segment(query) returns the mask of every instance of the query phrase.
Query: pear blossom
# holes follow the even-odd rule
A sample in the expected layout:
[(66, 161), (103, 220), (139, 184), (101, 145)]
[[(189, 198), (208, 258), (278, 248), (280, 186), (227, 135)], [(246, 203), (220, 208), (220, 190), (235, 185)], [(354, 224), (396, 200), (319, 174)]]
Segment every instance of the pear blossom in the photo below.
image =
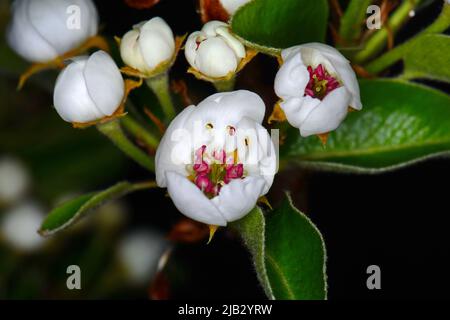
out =
[(163, 264), (164, 252), (171, 247), (170, 246), (163, 234), (153, 230), (136, 230), (126, 235), (119, 243), (118, 248), (118, 257), (120, 261), (125, 268), (126, 273), (131, 283), (137, 285), (147, 284), (154, 274), (158, 271), (160, 262)]
[(58, 113), (64, 121), (75, 123), (86, 123), (98, 120), (113, 115), (121, 104), (125, 94), (125, 87), (123, 78), (117, 66), (110, 56), (105, 51), (98, 51), (88, 57), (86, 56), (74, 58), (70, 64), (61, 72), (56, 81), (54, 92), (54, 105)]
[(25, 202), (13, 208), (4, 214), (1, 218), (0, 229), (0, 233), (5, 240), (13, 247), (21, 251), (32, 251), (38, 249), (45, 241), (37, 232), (45, 216), (44, 212), (40, 206), (33, 202)]
[(7, 32), (7, 40), (11, 48), (25, 59), (31, 62), (47, 62), (56, 58), (76, 48), (83, 43), (89, 38), (97, 34), (98, 26), (98, 13), (92, 0), (15, 0), (12, 5), (12, 19)]
[(192, 68), (207, 77), (214, 78), (218, 78), (225, 77), (237, 71), (239, 65), (242, 59), (246, 58), (246, 51), (244, 45), (229, 32), (229, 27), (226, 23), (219, 21), (210, 21), (203, 26), (202, 30), (192, 33), (188, 38), (185, 47), (185, 56)]
[(175, 42), (173, 32), (166, 22), (161, 17), (155, 17), (148, 21), (142, 22), (134, 26), (132, 30), (126, 33), (121, 40), (120, 49), (122, 60), (129, 66), (145, 74), (151, 73), (160, 66), (166, 63), (169, 64), (173, 58), (175, 53)]
[(220, 0), (221, 5), (222, 5), (229, 15), (233, 15), (240, 7), (249, 2), (251, 1), (249, 0)]
[(25, 194), (30, 184), (30, 177), (28, 172), (24, 165), (18, 160), (12, 157), (6, 156), (0, 158), (0, 204), (4, 203), (9, 204), (13, 203), (21, 199)]
[(280, 106), (284, 112), (289, 123), (300, 130), (300, 134), (305, 137), (310, 135), (327, 133), (336, 129), (345, 118), (348, 112), (348, 107), (358, 110), (362, 109), (359, 85), (355, 74), (346, 58), (334, 48), (324, 44), (316, 43), (309, 43), (282, 50), (283, 63), (276, 76), (275, 83), (275, 92), (282, 99)]
[(156, 178), (158, 186), (167, 188), (169, 194), (178, 210), (190, 218), (213, 226), (225, 226), (229, 222), (240, 219), (253, 209), (258, 199), (267, 193), (272, 184), (276, 168), (276, 158), (274, 145), (266, 129), (261, 126), (265, 111), (265, 104), (257, 94), (244, 90), (214, 94), (196, 106), (192, 105), (184, 109), (171, 123), (162, 139), (155, 158)]

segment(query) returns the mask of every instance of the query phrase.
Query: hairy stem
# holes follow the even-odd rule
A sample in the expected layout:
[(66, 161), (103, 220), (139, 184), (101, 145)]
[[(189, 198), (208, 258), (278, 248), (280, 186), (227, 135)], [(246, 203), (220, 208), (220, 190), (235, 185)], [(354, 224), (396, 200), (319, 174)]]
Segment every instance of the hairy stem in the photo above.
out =
[[(365, 48), (356, 54), (354, 58), (354, 61), (359, 64), (363, 63), (367, 61), (383, 50), (386, 44), (388, 37), (388, 31), (387, 27), (383, 27), (383, 28), (377, 31), (365, 44)], [(422, 0), (407, 0), (402, 3), (399, 7), (392, 15), (388, 21), (388, 25), (394, 34), (406, 21), (409, 17), (409, 12), (415, 8)]]
[(387, 68), (403, 57), (409, 49), (413, 46), (416, 41), (425, 35), (442, 32), (446, 30), (450, 27), (450, 4), (445, 3), (442, 11), (438, 18), (429, 26), (420, 33), (408, 41), (396, 47), (370, 63), (366, 66), (366, 70), (371, 73), (375, 74), (380, 72)]

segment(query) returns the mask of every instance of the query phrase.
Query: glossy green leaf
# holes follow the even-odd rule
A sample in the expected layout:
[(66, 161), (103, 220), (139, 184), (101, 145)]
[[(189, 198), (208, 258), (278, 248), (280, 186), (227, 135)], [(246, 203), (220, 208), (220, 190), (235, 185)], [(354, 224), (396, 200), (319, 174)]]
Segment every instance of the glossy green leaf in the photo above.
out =
[(450, 36), (444, 35), (426, 35), (417, 39), (408, 51), (404, 58), (405, 73), (405, 77), (412, 78), (425, 78), (450, 82), (450, 60), (449, 56), (450, 50)]
[(439, 155), (448, 155), (450, 148), (450, 97), (442, 92), (424, 86), (406, 82), (386, 79), (387, 80), (362, 80), (360, 84), (363, 107), (362, 111), (349, 113), (347, 118), (338, 129), (330, 134), (325, 148), (316, 136), (302, 138), (297, 129), (291, 128), (285, 143), (281, 148), (280, 152), (282, 160), (296, 163), (320, 169), (329, 169), (354, 172), (379, 172), (397, 168)]
[(274, 54), (280, 49), (308, 42), (324, 42), (326, 32), (328, 15), (328, 4), (326, 0), (282, 0), (282, 4), (280, 0), (253, 0), (240, 8), (234, 15), (231, 22), (232, 31), (238, 36), (243, 39), (246, 44), (263, 52)]
[(267, 214), (265, 222), (264, 216), (259, 208), (254, 209), (248, 216), (234, 224), (235, 228), (239, 231), (253, 258), (258, 277), (268, 297), (272, 299), (285, 300), (315, 300), (326, 299), (327, 295), (326, 272), (326, 250), (322, 236), (310, 219), (294, 207), (289, 195), (280, 207)]
[(128, 182), (121, 182), (103, 191), (90, 193), (68, 201), (51, 211), (42, 224), (39, 233), (44, 236), (48, 236), (60, 231), (68, 227), (77, 221), (86, 214), (104, 203), (125, 195), (134, 191), (146, 188), (150, 188), (155, 186), (154, 182), (138, 184), (132, 184)]

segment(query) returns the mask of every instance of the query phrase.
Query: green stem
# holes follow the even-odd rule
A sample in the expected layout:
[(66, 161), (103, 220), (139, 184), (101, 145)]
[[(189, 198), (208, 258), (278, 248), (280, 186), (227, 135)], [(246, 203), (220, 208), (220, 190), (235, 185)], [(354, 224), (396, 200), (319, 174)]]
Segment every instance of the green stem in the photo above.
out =
[(121, 127), (118, 119), (101, 124), (97, 125), (98, 130), (106, 136), (120, 149), (127, 155), (138, 163), (143, 167), (153, 172), (155, 171), (154, 159), (150, 157), (140, 149), (133, 144), (128, 138), (123, 131)]
[(419, 39), (425, 35), (436, 33), (440, 33), (446, 30), (450, 27), (450, 4), (444, 4), (443, 10), (437, 19), (429, 26), (420, 33), (413, 38), (406, 42), (396, 47), (370, 63), (366, 67), (367, 71), (374, 74), (378, 73), (382, 71), (390, 66), (403, 57), (406, 53)]
[(218, 92), (227, 92), (232, 91), (234, 90), (236, 78), (234, 77), (233, 77), (229, 80), (225, 80), (217, 81), (213, 83), (215, 87)]
[(138, 139), (142, 141), (149, 147), (153, 149), (157, 148), (159, 144), (159, 139), (152, 134), (151, 132), (146, 129), (137, 121), (129, 115), (121, 118), (121, 123), (125, 130), (134, 136)]
[(168, 120), (174, 119), (176, 112), (172, 99), (170, 92), (169, 85), (169, 77), (167, 72), (161, 74), (146, 80), (146, 83), (148, 86), (154, 93), (157, 97), (166, 116)]
[[(388, 35), (388, 29), (384, 27), (378, 31), (365, 43), (365, 48), (355, 55), (354, 60), (355, 62), (360, 64), (365, 62), (380, 52), (385, 46), (387, 41)], [(415, 8), (422, 0), (405, 0), (400, 6), (392, 15), (388, 21), (388, 25), (394, 34), (406, 21), (409, 17), (409, 12)]]

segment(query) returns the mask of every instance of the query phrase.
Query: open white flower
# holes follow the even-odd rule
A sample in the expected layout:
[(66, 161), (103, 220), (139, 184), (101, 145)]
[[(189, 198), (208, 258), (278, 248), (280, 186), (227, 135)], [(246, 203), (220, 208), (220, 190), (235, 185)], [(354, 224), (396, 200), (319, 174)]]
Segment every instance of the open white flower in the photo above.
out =
[(97, 34), (98, 24), (98, 14), (92, 0), (15, 0), (12, 6), (12, 20), (7, 32), (7, 39), (11, 48), (25, 59), (32, 62), (46, 62), (54, 59), (76, 48), (89, 38)]
[(166, 22), (161, 17), (155, 17), (148, 21), (145, 21), (133, 26), (133, 30), (127, 32), (121, 40), (120, 51), (122, 59), (127, 65), (145, 74), (152, 73), (158, 67), (165, 63), (170, 63), (175, 53), (175, 42), (173, 32)]
[(86, 123), (98, 120), (112, 115), (120, 106), (125, 94), (125, 87), (123, 78), (117, 66), (110, 56), (105, 51), (98, 51), (88, 57), (77, 57), (61, 72), (57, 79), (54, 91), (54, 105), (58, 113), (65, 121), (75, 123)]
[(40, 206), (32, 202), (27, 202), (16, 207), (5, 213), (1, 220), (0, 232), (3, 237), (10, 245), (19, 250), (24, 251), (31, 251), (40, 247), (45, 241), (37, 232), (45, 216), (44, 212)]
[(213, 94), (196, 106), (189, 106), (173, 120), (162, 139), (156, 154), (156, 180), (159, 187), (167, 187), (169, 194), (178, 210), (190, 218), (211, 225), (224, 226), (229, 222), (240, 219), (252, 210), (259, 198), (267, 193), (272, 184), (276, 168), (276, 157), (273, 143), (266, 129), (261, 126), (265, 111), (265, 104), (258, 95), (248, 91), (242, 90), (233, 92)]
[(249, 0), (220, 0), (221, 5), (222, 5), (229, 15), (233, 15), (240, 7), (249, 2), (251, 1)]
[(358, 82), (348, 60), (335, 49), (327, 45), (318, 43), (310, 43), (289, 48), (282, 51), (283, 64), (277, 74), (275, 81), (275, 92), (282, 100), (280, 105), (286, 115), (288, 121), (291, 125), (300, 129), (300, 134), (305, 137), (310, 135), (327, 133), (336, 129), (347, 115), (349, 106), (359, 111), (362, 107)]
[(25, 194), (30, 183), (30, 178), (28, 173), (26, 169), (22, 163), (18, 160), (14, 158), (10, 157), (2, 157), (0, 160), (0, 204), (3, 203), (10, 204), (15, 202), (21, 199)]
[(229, 28), (226, 23), (218, 21), (210, 21), (203, 26), (202, 30), (192, 33), (188, 38), (185, 48), (185, 55), (189, 63), (193, 69), (208, 77), (215, 78), (225, 77), (237, 71), (239, 64), (242, 59), (246, 57), (246, 50), (242, 43), (229, 32)]

